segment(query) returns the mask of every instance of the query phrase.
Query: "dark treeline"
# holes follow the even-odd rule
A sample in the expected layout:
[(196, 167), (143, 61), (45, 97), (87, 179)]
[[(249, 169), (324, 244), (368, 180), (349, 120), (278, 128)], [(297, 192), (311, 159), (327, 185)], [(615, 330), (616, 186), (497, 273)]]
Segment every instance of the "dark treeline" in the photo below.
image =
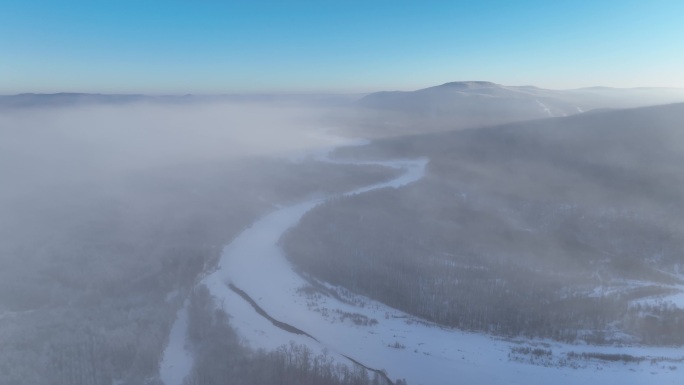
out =
[[(617, 342), (610, 334), (618, 329), (632, 334), (642, 342), (657, 344), (684, 344), (684, 324), (681, 320), (682, 311), (673, 308), (656, 310), (644, 307), (635, 312), (629, 302), (642, 297), (668, 293), (667, 284), (677, 282), (674, 278), (658, 271), (658, 265), (643, 262), (643, 254), (634, 251), (663, 253), (662, 266), (667, 266), (667, 251), (677, 252), (679, 243), (676, 238), (659, 243), (655, 241), (666, 237), (657, 229), (642, 225), (628, 226), (578, 210), (562, 209), (541, 215), (542, 207), (535, 208), (546, 224), (535, 226), (528, 217), (523, 230), (503, 221), (491, 207), (483, 208), (460, 199), (450, 200), (451, 210), (442, 206), (439, 214), (423, 216), (420, 212), (422, 206), (402, 206), (402, 200), (409, 196), (422, 196), (424, 186), (416, 185), (401, 191), (390, 189), (332, 201), (306, 215), (298, 226), (285, 235), (283, 242), (288, 256), (304, 273), (379, 300), (389, 305), (443, 325), (510, 336), (548, 337), (565, 341), (584, 340), (595, 343)], [(646, 286), (632, 287), (620, 283), (624, 278), (652, 282)], [(593, 291), (604, 284), (609, 288), (614, 283), (619, 289), (611, 295)], [(604, 228), (622, 231), (626, 239), (618, 240)], [(606, 253), (615, 256), (615, 260), (605, 261)], [(602, 235), (615, 238), (607, 243)], [(577, 219), (581, 225), (571, 225)]]

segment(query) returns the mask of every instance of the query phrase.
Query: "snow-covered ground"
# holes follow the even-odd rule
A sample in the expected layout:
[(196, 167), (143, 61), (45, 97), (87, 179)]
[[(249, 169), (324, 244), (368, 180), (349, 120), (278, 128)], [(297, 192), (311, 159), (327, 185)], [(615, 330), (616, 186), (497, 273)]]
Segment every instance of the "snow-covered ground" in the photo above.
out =
[(632, 301), (632, 304), (651, 305), (666, 305), (670, 307), (675, 307), (680, 309), (684, 309), (684, 285), (661, 285), (665, 288), (672, 289), (673, 293), (664, 295), (647, 297)]
[(554, 116), (549, 107), (538, 100), (535, 100), (538, 104), (544, 111), (549, 117), (554, 117)]
[[(344, 355), (352, 358), (368, 367), (385, 370), (391, 379), (405, 378), (411, 384), (485, 383), (490, 384), (576, 384), (582, 382), (600, 384), (682, 384), (684, 350), (672, 348), (620, 347), (599, 347), (561, 344), (553, 341), (513, 341), (441, 327), (411, 316), (373, 300), (348, 293), (344, 289), (327, 286), (335, 296), (307, 289), (310, 284), (294, 270), (278, 244), (281, 235), (288, 229), (296, 225), (305, 213), (324, 202), (326, 198), (317, 198), (291, 206), (281, 208), (261, 218), (224, 248), (218, 269), (201, 280), (231, 317), (231, 324), (242, 338), (254, 348), (273, 349), (291, 342), (308, 346), (315, 353), (325, 352), (340, 362), (352, 364)], [(182, 310), (172, 330), (169, 346), (164, 353), (161, 377), (166, 385), (179, 384), (189, 371), (193, 361), (183, 349), (185, 336), (177, 331), (186, 327)], [(390, 181), (361, 188), (344, 195), (357, 194), (385, 187), (398, 187), (417, 181), (423, 176), (427, 159), (371, 162), (405, 170), (400, 176)], [(231, 283), (247, 294), (273, 318), (302, 330), (311, 336), (293, 334), (275, 326), (272, 322), (257, 313), (248, 302), (229, 288)], [(569, 352), (584, 353), (625, 354), (647, 358), (647, 361), (629, 363), (604, 361), (594, 358), (578, 358)], [(518, 348), (527, 347), (543, 349), (543, 354), (526, 353)], [(331, 161), (325, 153), (320, 153), (320, 160)]]
[(178, 310), (175, 321), (172, 327), (169, 338), (169, 342), (164, 352), (160, 368), (160, 379), (166, 385), (181, 385), (185, 377), (190, 373), (193, 363), (192, 353), (187, 349), (186, 342), (188, 318), (188, 301), (186, 300), (182, 308)]
[[(648, 295), (631, 301), (631, 305), (639, 305), (655, 306), (666, 305), (670, 307), (675, 307), (680, 309), (684, 309), (684, 284), (668, 284), (657, 282), (638, 280), (632, 280), (622, 279), (620, 280), (613, 280), (595, 288), (591, 293), (586, 293), (591, 297), (602, 297), (618, 295), (638, 288), (659, 287), (667, 292), (664, 294)], [(681, 275), (669, 273), (664, 271), (662, 272), (672, 276), (680, 282), (684, 279)]]
[(676, 307), (680, 309), (684, 309), (684, 283), (684, 274), (680, 271), (681, 269), (680, 265), (676, 265), (674, 268), (674, 272), (658, 270), (663, 273), (671, 276), (679, 283), (667, 285), (661, 284), (660, 286), (664, 288), (669, 289), (671, 293), (664, 295), (650, 297), (637, 300), (635, 303), (638, 303), (650, 305), (664, 305)]

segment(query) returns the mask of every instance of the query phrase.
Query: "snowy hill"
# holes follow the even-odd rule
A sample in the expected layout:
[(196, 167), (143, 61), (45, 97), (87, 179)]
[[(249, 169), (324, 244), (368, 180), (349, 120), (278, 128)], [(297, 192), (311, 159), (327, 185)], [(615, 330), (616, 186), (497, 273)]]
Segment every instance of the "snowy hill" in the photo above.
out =
[(598, 108), (625, 108), (677, 102), (684, 102), (684, 89), (650, 88), (620, 89), (604, 87), (570, 90), (552, 90), (529, 86), (507, 86), (485, 81), (447, 82), (441, 85), (413, 91), (376, 92), (362, 98), (356, 103), (361, 109), (361, 114), (368, 125), (384, 127), (386, 131), (402, 132), (456, 129), (485, 126), (510, 122), (544, 118), (569, 116)]

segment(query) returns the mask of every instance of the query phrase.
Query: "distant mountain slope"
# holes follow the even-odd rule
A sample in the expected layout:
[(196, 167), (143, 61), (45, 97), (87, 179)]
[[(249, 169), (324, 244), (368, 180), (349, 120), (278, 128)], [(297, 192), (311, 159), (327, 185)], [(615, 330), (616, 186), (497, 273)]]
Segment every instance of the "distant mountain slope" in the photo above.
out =
[(284, 240), (285, 249), (293, 262), (311, 275), (445, 325), (512, 336), (525, 335), (596, 343), (638, 341), (651, 344), (684, 344), (684, 302), (678, 299), (684, 294), (684, 192), (684, 103), (513, 123), (494, 127), (402, 137), (377, 141), (368, 146), (340, 151), (340, 155), (370, 158), (430, 157), (426, 178), (398, 190), (386, 189), (329, 203), (309, 213)]
[(485, 81), (447, 82), (438, 86), (407, 92), (400, 91), (372, 93), (360, 99), (357, 104), (361, 109), (362, 120), (376, 127), (383, 127), (391, 131), (406, 132), (424, 132), (431, 129), (456, 129), (492, 125), (525, 120), (573, 115), (598, 108), (624, 108), (678, 102), (684, 102), (684, 89), (650, 88), (621, 89), (601, 87), (571, 90), (551, 90), (530, 86), (506, 86)]
[(563, 116), (578, 113), (577, 106), (562, 100), (551, 92), (534, 87), (508, 87), (489, 82), (479, 81), (471, 82), (454, 82), (410, 92), (379, 92), (368, 95), (360, 100), (359, 104), (365, 107), (409, 111), (429, 116), (442, 114), (454, 116), (471, 117), (483, 117), (488, 114), (494, 119), (510, 120), (517, 119), (530, 119), (554, 116)]
[(153, 97), (143, 95), (127, 94), (112, 95), (102, 94), (74, 93), (36, 94), (32, 93), (24, 93), (15, 95), (6, 95), (0, 96), (0, 108), (18, 108), (41, 107), (55, 107), (75, 105), (112, 104), (123, 104), (151, 100)]
[(305, 103), (313, 105), (334, 106), (347, 105), (360, 96), (355, 94), (234, 94), (212, 95), (160, 95), (126, 94), (73, 93), (72, 93), (25, 93), (13, 95), (0, 95), (0, 109), (59, 107), (95, 105), (117, 105), (144, 102), (151, 103), (174, 104), (185, 104), (215, 102), (222, 102), (241, 103), (245, 102), (258, 103)]

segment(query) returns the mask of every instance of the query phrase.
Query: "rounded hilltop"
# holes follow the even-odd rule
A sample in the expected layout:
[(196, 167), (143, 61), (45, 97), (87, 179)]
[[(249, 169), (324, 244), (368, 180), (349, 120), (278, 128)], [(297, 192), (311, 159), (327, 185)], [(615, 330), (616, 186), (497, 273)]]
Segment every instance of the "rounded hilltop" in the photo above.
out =
[(486, 81), (457, 81), (453, 82), (449, 82), (445, 83), (437, 87), (445, 87), (461, 89), (471, 89), (490, 88), (501, 87), (501, 85), (492, 82)]

